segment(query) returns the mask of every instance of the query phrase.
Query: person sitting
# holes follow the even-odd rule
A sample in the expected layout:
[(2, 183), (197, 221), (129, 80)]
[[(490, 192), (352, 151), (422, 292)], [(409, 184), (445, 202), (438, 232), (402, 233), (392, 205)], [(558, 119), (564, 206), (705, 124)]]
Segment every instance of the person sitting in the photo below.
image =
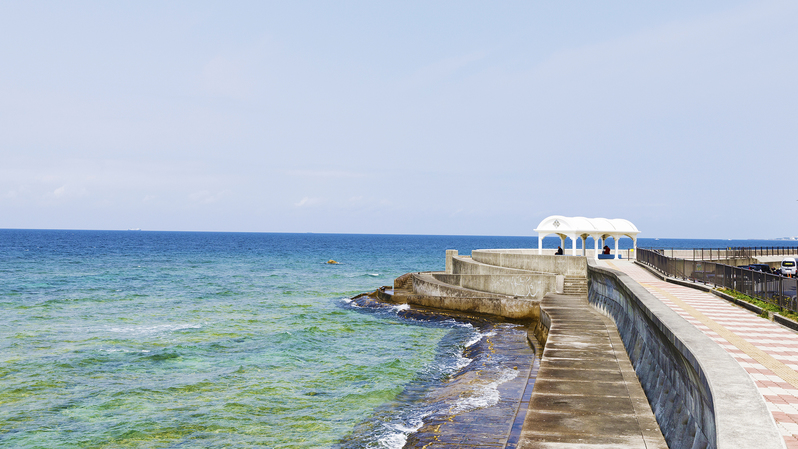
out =
[(556, 252), (556, 255), (563, 255), (563, 250), (559, 245), (558, 248)]
[(606, 244), (603, 249), (603, 254), (610, 254), (610, 249)]

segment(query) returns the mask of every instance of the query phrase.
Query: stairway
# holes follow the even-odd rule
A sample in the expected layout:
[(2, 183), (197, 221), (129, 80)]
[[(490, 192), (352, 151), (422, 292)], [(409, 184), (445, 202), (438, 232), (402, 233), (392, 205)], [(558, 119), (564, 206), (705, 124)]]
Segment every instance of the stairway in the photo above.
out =
[(564, 280), (563, 293), (565, 295), (576, 296), (580, 296), (587, 297), (588, 292), (588, 288), (587, 279), (583, 277), (565, 276)]

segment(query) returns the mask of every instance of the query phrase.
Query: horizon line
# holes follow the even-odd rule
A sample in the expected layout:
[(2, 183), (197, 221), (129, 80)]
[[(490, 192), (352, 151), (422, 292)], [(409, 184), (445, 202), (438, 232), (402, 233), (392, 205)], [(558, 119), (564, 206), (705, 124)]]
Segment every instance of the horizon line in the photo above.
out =
[[(164, 232), (187, 233), (228, 233), (251, 234), (304, 234), (327, 235), (351, 235), (416, 236), (461, 237), (498, 237), (521, 238), (538, 238), (538, 236), (532, 235), (498, 235), (476, 234), (441, 234), (393, 233), (367, 233), (298, 231), (229, 231), (207, 230), (173, 230), (151, 229), (132, 228), (126, 229), (97, 229), (75, 228), (0, 228), (0, 231), (7, 231), (11, 230), (22, 231), (77, 231), (100, 232)], [(766, 238), (762, 237), (754, 238), (733, 238), (679, 237), (638, 237), (638, 240), (642, 239), (671, 240), (721, 240), (725, 241), (734, 240), (754, 240), (777, 241), (797, 241), (798, 237), (778, 237)], [(557, 239), (557, 237), (549, 235), (543, 239)]]

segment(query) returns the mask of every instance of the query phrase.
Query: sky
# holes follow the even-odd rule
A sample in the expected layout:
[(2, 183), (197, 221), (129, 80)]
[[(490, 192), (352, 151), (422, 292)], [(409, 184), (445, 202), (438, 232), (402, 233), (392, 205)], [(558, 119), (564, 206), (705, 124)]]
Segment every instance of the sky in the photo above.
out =
[(0, 0), (0, 228), (355, 233), (526, 236), (548, 215), (625, 218), (637, 225), (641, 238), (772, 238), (798, 235), (798, 3), (787, 1), (555, 2), (375, 1), (197, 1), (53, 2)]

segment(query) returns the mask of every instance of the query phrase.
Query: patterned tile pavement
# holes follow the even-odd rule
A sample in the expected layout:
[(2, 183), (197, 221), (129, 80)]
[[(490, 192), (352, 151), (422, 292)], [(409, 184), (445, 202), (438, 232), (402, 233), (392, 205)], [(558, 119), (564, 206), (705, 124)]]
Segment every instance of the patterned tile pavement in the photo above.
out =
[(763, 397), (789, 449), (798, 449), (798, 334), (742, 308), (735, 306), (716, 296), (706, 292), (662, 281), (641, 267), (628, 261), (601, 261), (601, 264), (625, 273), (724, 348), (750, 375)]

